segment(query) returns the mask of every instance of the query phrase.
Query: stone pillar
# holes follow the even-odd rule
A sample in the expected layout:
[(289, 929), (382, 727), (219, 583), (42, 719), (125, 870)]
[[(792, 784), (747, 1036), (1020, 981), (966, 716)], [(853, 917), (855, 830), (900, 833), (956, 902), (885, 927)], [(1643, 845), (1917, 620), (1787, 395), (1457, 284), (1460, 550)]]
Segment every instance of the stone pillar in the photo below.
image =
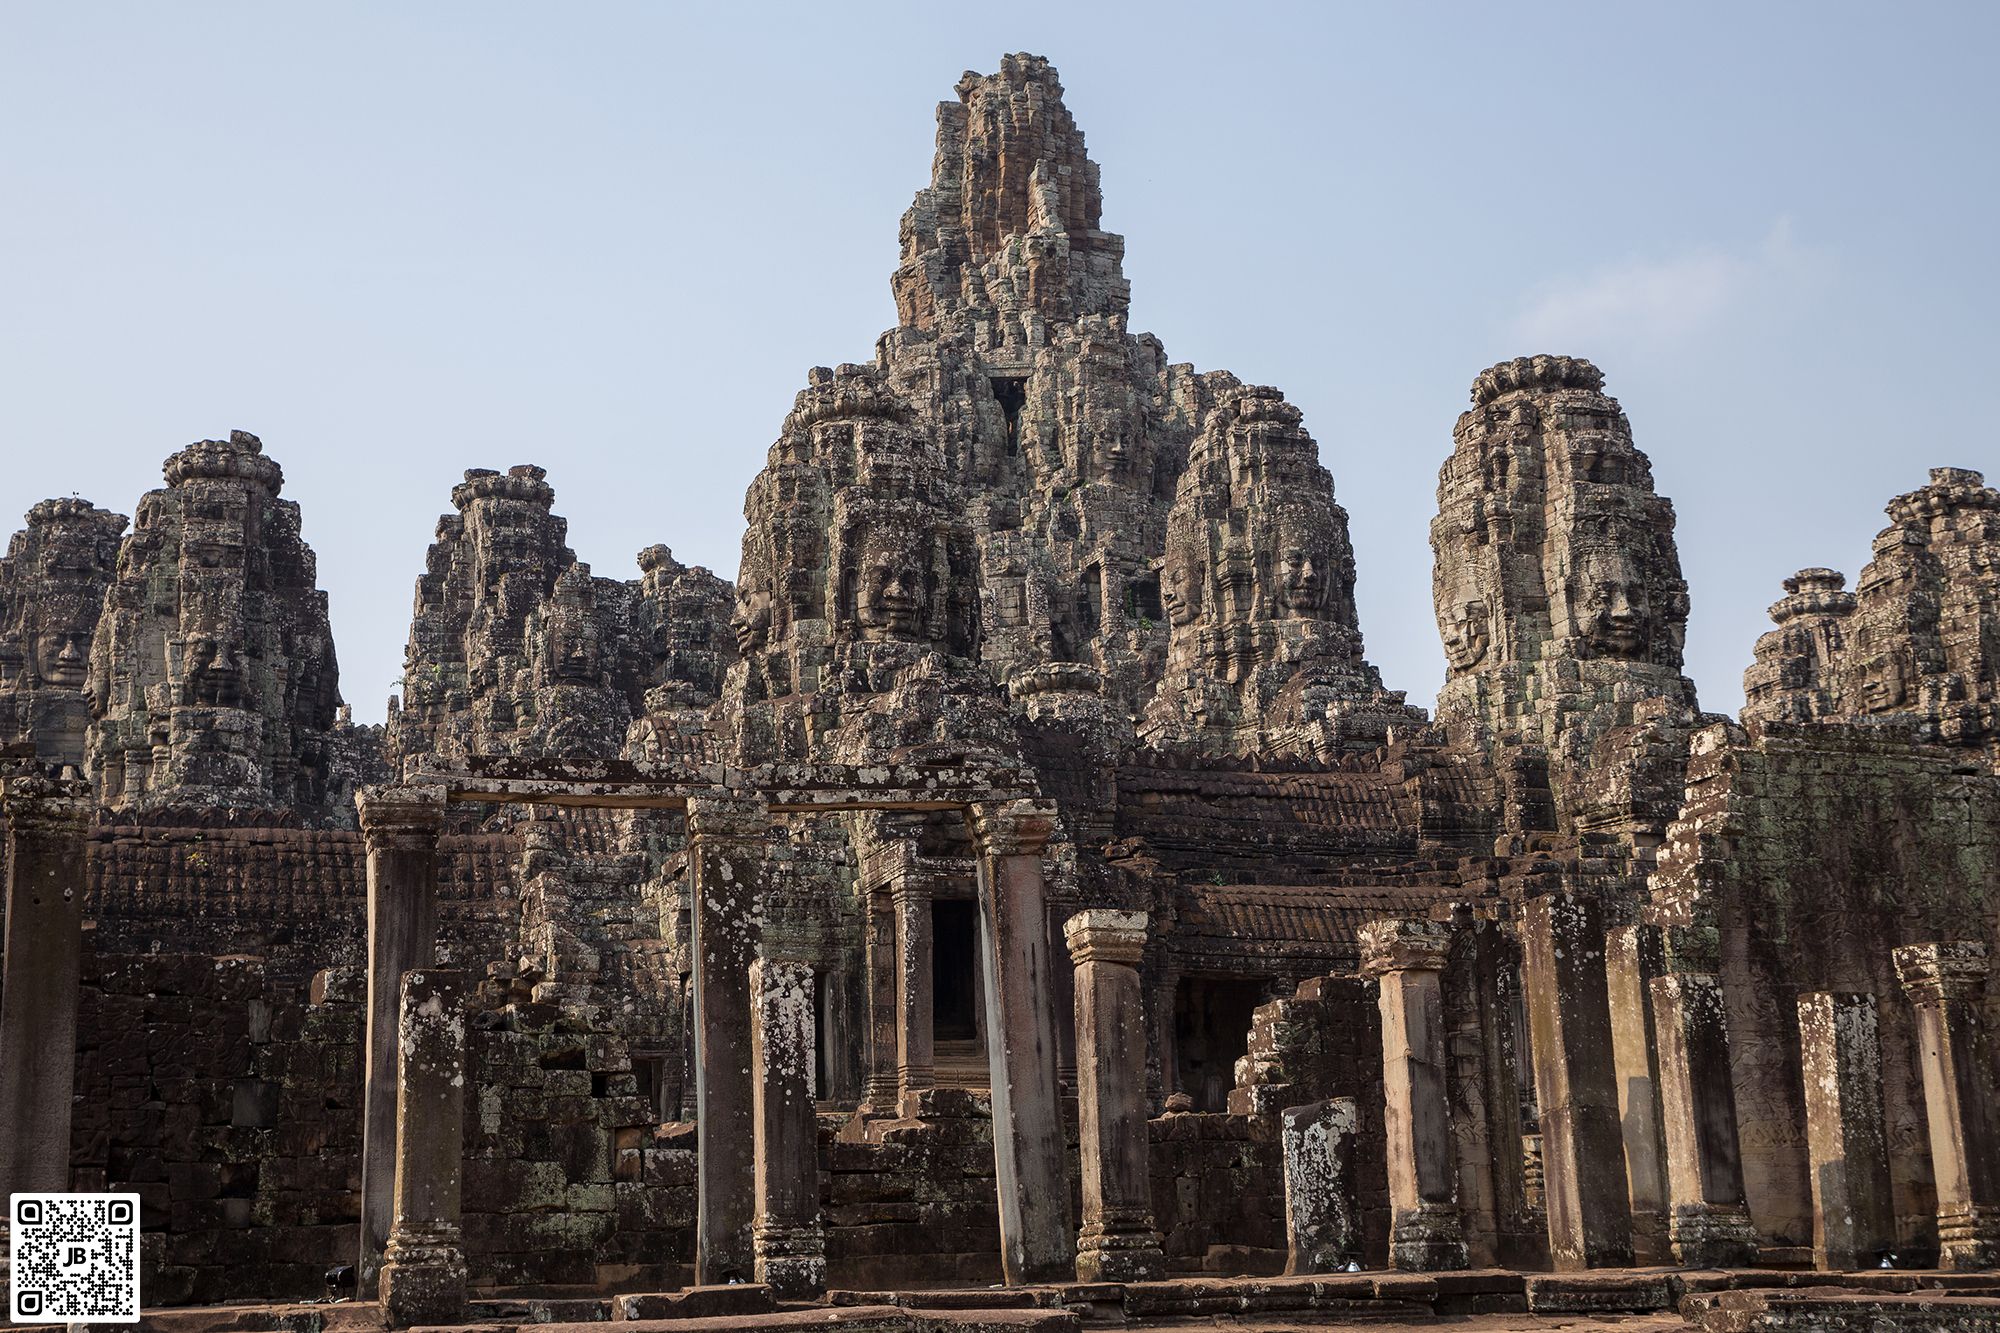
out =
[(932, 898), (927, 881), (921, 875), (903, 874), (892, 887), (896, 930), (895, 967), (897, 1029), (897, 1077), (900, 1113), (908, 1119), (916, 1116), (916, 1094), (934, 1086), (934, 1007)]
[(1810, 993), (1800, 996), (1798, 1006), (1811, 1184), (1813, 1193), (1815, 1265), (1822, 1270), (1845, 1271), (1876, 1267), (1883, 1255), (1895, 1247), (1895, 1225), (1882, 1095), (1881, 1056), (1876, 998), (1871, 994)]
[(760, 942), (759, 915), (769, 814), (762, 798), (719, 794), (688, 798), (688, 820), (692, 891), (698, 1142), (696, 1284), (714, 1285), (751, 1280), (755, 1267), (754, 1077), (751, 1068), (750, 970)]
[(442, 786), (380, 786), (362, 790), (356, 801), (366, 852), (368, 935), (367, 1015), (364, 1040), (360, 1250), (357, 1268), (359, 1295), (365, 1299), (376, 1295), (376, 1280), (393, 1221), (396, 1161), (397, 1055), (402, 979), (406, 971), (429, 968), (435, 960), (437, 848), (447, 798)]
[(1287, 1108), (1280, 1113), (1287, 1229), (1287, 1276), (1343, 1271), (1348, 1262), (1360, 1260), (1361, 1246), (1353, 1158), (1358, 1116), (1354, 1098), (1340, 1098)]
[(1666, 1263), (1669, 1255), (1667, 1182), (1651, 982), (1664, 971), (1659, 927), (1637, 922), (1607, 929), (1607, 987), (1635, 1258), (1641, 1265)]
[(754, 1270), (756, 1282), (769, 1284), (781, 1299), (805, 1299), (819, 1295), (826, 1285), (825, 1236), (821, 1225), (814, 1081), (815, 1027), (812, 967), (801, 961), (760, 959), (751, 965), (750, 980), (752, 1027), (749, 1059), (754, 1074), (755, 1178)]
[(1464, 1269), (1469, 1263), (1458, 1201), (1454, 1151), (1447, 1094), (1444, 1004), (1441, 981), (1452, 937), (1449, 924), (1418, 919), (1387, 919), (1368, 922), (1361, 931), (1363, 969), (1378, 980), (1382, 1033), (1387, 1168), (1391, 1211), (1390, 1264), (1394, 1268), (1419, 1271)]
[(1724, 998), (1719, 978), (1711, 973), (1675, 971), (1654, 979), (1651, 984), (1657, 1038), (1669, 1202), (1669, 1238), (1675, 1262), (1689, 1268), (1747, 1267), (1757, 1262), (1758, 1239), (1749, 1217), (1744, 1190)]
[(1524, 907), (1521, 931), (1524, 998), (1528, 1012), (1542, 1148), (1543, 1188), (1552, 1266), (1559, 1271), (1632, 1266), (1633, 1256), (1609, 1010), (1602, 909), (1598, 900), (1563, 892), (1529, 899)]
[[(91, 809), (86, 783), (22, 775), (0, 783), (0, 815), (4, 815), (6, 844), (4, 984), (0, 984), (0, 1202), (11, 1192), (67, 1192), (70, 1188), (71, 1117), (75, 1083), (76, 1030), (80, 981), (81, 915), (86, 883), (86, 836)], [(8, 1215), (0, 1210), (0, 1228)]]
[(457, 1322), (465, 1316), (467, 1271), (462, 1245), (461, 1206), (467, 1066), (466, 975), (462, 971), (427, 968), (406, 973), (402, 982), (399, 1025), (394, 1219), (379, 1280), (382, 1303), (393, 1327)]
[(1957, 1270), (1990, 1269), (2000, 1257), (2000, 1172), (1986, 1065), (1987, 1057), (1979, 1007), (1988, 968), (1987, 946), (1976, 942), (1940, 942), (1901, 946), (1893, 952), (1898, 975), (1915, 1011), (1937, 1197), (1941, 1268)]
[(868, 965), (868, 1065), (864, 1095), (865, 1109), (874, 1114), (892, 1114), (898, 1106), (898, 1049), (900, 1025), (898, 1021), (895, 911), (891, 894), (884, 888), (870, 893), (865, 927)]
[(1074, 965), (1074, 997), (1079, 1096), (1083, 1223), (1077, 1244), (1076, 1277), (1082, 1282), (1156, 1281), (1165, 1277), (1165, 1259), (1151, 1209), (1149, 1135), (1145, 1102), (1146, 1033), (1139, 966), (1147, 943), (1145, 913), (1087, 909), (1064, 922), (1064, 938)]
[(1058, 1053), (1042, 852), (1055, 826), (1055, 808), (1050, 802), (1018, 800), (973, 806), (970, 818), (977, 847), (981, 934), (991, 1079), (991, 1096), (1003, 1272), (1007, 1284), (1067, 1280), (1073, 1272), (1074, 1253), (1065, 1162), (1066, 1150), (1057, 1074)]
[(1174, 1025), (1175, 1009), (1180, 979), (1179, 969), (1172, 964), (1170, 950), (1158, 949), (1153, 974), (1155, 979), (1151, 1011), (1153, 1018), (1151, 1041), (1157, 1078), (1156, 1085), (1149, 1079), (1150, 1108), (1157, 1111), (1168, 1096), (1180, 1091), (1178, 1072), (1178, 1055)]

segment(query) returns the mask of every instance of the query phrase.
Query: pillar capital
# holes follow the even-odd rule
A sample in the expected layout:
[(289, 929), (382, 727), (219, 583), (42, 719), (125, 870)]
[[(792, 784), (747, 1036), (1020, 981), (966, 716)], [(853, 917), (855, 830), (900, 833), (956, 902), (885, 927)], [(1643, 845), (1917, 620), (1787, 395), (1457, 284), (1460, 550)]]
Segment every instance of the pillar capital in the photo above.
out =
[(1039, 855), (1054, 832), (1057, 812), (1053, 801), (1021, 799), (1002, 802), (977, 804), (971, 807), (971, 820), (975, 840), (981, 853), (989, 856)]
[(1451, 939), (1450, 923), (1414, 918), (1382, 918), (1365, 923), (1360, 932), (1363, 971), (1374, 976), (1403, 971), (1440, 971), (1445, 967)]
[(1947, 1001), (1975, 998), (1989, 971), (1988, 950), (1984, 943), (1974, 941), (1921, 942), (1894, 948), (1893, 957), (1900, 982), (1913, 1004), (1920, 1006), (1941, 1004)]
[(1146, 913), (1098, 909), (1076, 913), (1065, 922), (1063, 931), (1073, 962), (1078, 965), (1093, 962), (1105, 962), (1136, 967), (1141, 961), (1147, 940), (1148, 919)]
[(411, 841), (427, 845), (434, 843), (442, 824), (446, 802), (446, 789), (441, 785), (402, 785), (387, 784), (363, 788), (356, 796), (356, 807), (361, 829), (369, 846), (383, 847)]
[(713, 794), (690, 795), (687, 801), (687, 824), (690, 837), (701, 839), (749, 840), (762, 838), (771, 826), (768, 804), (762, 796), (718, 792)]

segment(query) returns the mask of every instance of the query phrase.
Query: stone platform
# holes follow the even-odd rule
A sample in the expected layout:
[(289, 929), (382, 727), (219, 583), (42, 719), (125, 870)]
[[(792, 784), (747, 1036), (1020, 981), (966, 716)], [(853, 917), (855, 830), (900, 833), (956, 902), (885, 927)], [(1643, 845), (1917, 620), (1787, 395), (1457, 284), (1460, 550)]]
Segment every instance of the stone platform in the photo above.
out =
[[(1087, 1327), (1165, 1328), (1216, 1325), (1257, 1330), (1384, 1323), (1506, 1333), (1561, 1329), (1688, 1330), (1692, 1333), (1750, 1333), (1756, 1331), (2000, 1333), (2000, 1274), (1897, 1270), (1826, 1273), (1807, 1271), (1637, 1269), (1561, 1274), (1484, 1270), (1431, 1274), (1380, 1272), (1268, 1278), (1189, 1278), (1152, 1282), (830, 1291), (820, 1302), (779, 1302), (767, 1285), (742, 1284), (606, 1297), (475, 1299), (462, 1323), (433, 1327), (461, 1333), (581, 1333), (609, 1323), (633, 1333), (773, 1333), (832, 1327), (844, 1333), (1080, 1333)], [(378, 1303), (230, 1305), (147, 1311), (137, 1333), (387, 1333), (389, 1325)], [(62, 1325), (20, 1326), (57, 1332)]]

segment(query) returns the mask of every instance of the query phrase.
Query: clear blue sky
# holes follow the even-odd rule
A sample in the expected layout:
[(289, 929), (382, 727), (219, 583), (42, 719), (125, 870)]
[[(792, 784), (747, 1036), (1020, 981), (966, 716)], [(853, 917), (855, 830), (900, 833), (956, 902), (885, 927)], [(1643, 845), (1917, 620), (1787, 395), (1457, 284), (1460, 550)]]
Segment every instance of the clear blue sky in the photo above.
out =
[(864, 359), (895, 315), (888, 288), (900, 213), (930, 171), (935, 103), (1012, 49), (1051, 57), (1104, 176), (1106, 226), (1127, 235), (1135, 328), (1157, 332), (1174, 358), (1280, 386), (1301, 405), (1353, 520), (1363, 631), (1389, 683), (1429, 705), (1444, 668), (1429, 607), (1427, 525), (1452, 425), (1476, 371), (1506, 356), (1552, 350), (1596, 359), (1675, 505), (1694, 607), (1687, 664), (1707, 708), (1730, 711), (1781, 577), (1806, 564), (1859, 572), (1886, 500), (1941, 464), (2000, 470), (1987, 393), (2000, 357), (1998, 5), (883, 5), (11, 3), (0, 6), (0, 440), (0, 523), (71, 491), (128, 514), (168, 453), (191, 440), (247, 428), (283, 463), (331, 600), (347, 700), (375, 719), (399, 672), (415, 576), (452, 484), (467, 466), (547, 465), (578, 552), (601, 574), (635, 578), (634, 552), (656, 541), (728, 575), (736, 562), (743, 495), (809, 366)]

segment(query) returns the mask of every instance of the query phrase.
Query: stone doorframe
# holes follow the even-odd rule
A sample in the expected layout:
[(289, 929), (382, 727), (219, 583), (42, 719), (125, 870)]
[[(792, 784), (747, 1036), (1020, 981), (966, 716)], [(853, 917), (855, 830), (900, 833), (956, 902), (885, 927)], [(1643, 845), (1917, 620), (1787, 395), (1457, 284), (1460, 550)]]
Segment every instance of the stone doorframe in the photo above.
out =
[(1024, 769), (966, 766), (774, 764), (745, 769), (718, 764), (474, 757), (461, 768), (420, 769), (398, 785), (367, 789), (356, 799), (367, 848), (369, 979), (366, 1029), (360, 1270), (364, 1287), (375, 1279), (393, 1222), (398, 988), (404, 971), (434, 964), (438, 839), (447, 805), (527, 803), (615, 809), (679, 809), (688, 812), (696, 966), (693, 975), (696, 1051), (741, 1052), (743, 1058), (697, 1059), (698, 1179), (696, 1282), (717, 1282), (752, 1272), (755, 1179), (748, 968), (756, 959), (763, 859), (758, 849), (774, 817), (869, 811), (956, 811), (966, 820), (976, 849), (1003, 1273), (1010, 1284), (1065, 1279), (1074, 1261), (1057, 1064), (1059, 1052), (1043, 856), (1056, 816)]

